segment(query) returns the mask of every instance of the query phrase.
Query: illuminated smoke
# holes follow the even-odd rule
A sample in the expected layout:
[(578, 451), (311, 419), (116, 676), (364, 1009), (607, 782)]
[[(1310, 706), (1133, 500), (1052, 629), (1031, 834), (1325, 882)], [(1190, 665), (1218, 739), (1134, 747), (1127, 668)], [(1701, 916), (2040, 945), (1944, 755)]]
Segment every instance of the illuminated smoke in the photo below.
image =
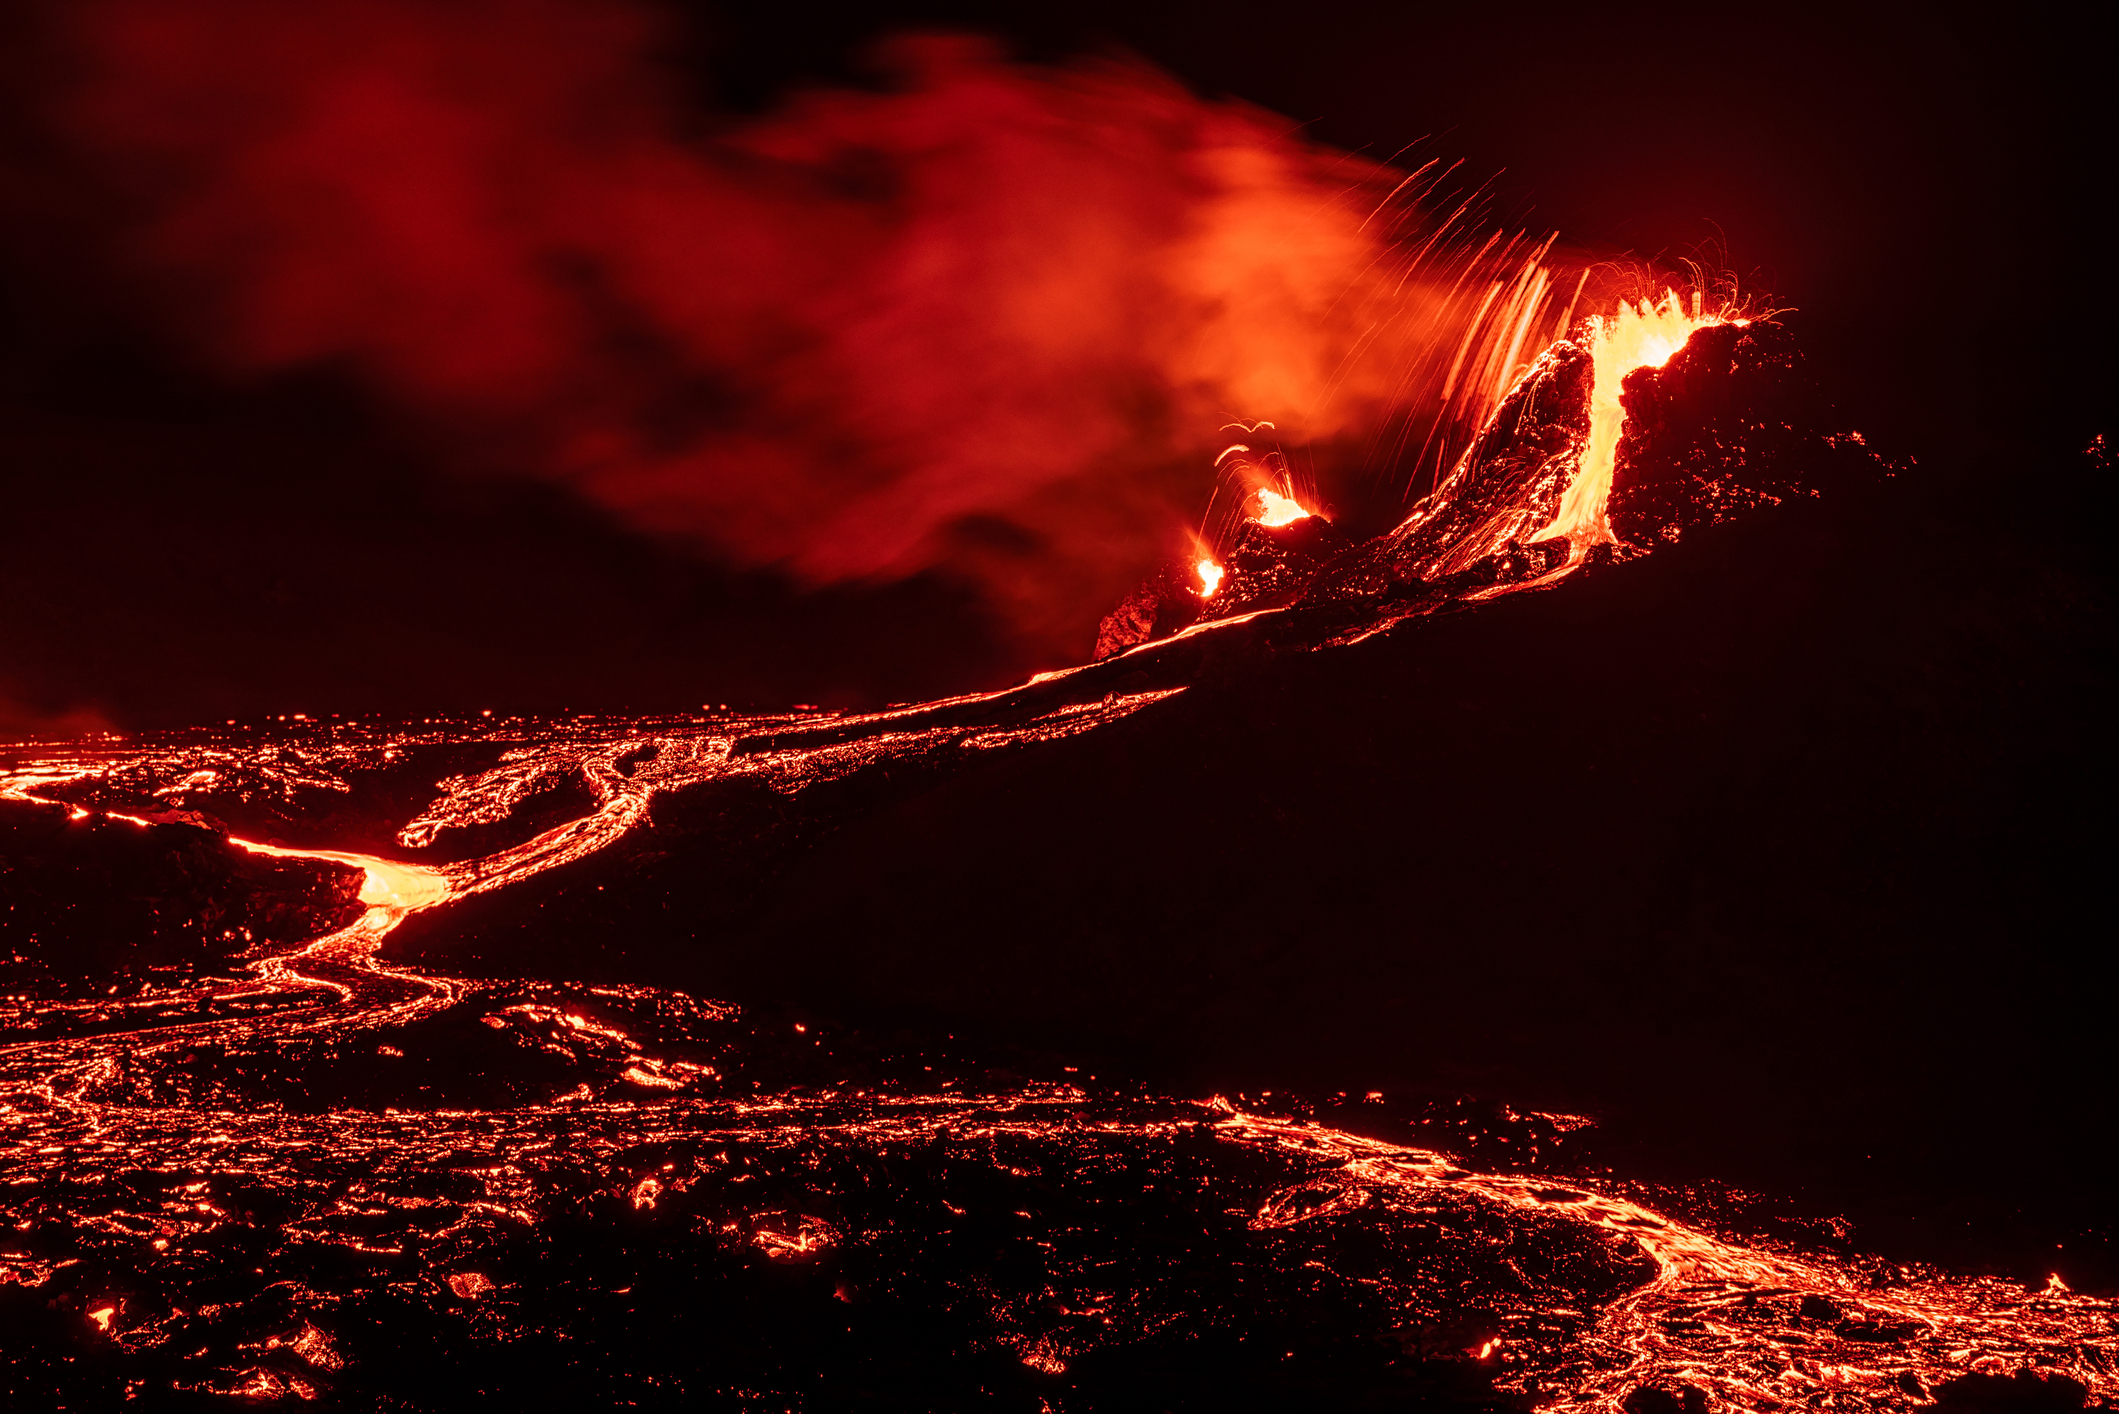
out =
[(100, 0), (63, 11), (76, 60), (54, 110), (63, 129), (132, 202), (124, 256), (162, 291), (180, 338), (238, 377), (321, 363), (352, 370), (472, 469), (533, 472), (565, 482), (634, 526), (817, 585), (936, 571), (977, 584), (1030, 652), (1078, 657), (1097, 612), (1181, 537), (1205, 490), (1213, 429), (1233, 417), (1271, 419), (1305, 443), (1380, 435), (1381, 465), (1437, 467), (1566, 320), (1581, 287), (1547, 268), (1547, 246), (1470, 230), (1466, 211), (1421, 211), (1432, 182), (1298, 142), (1272, 114), (1198, 99), (1141, 64), (1017, 65), (966, 38), (902, 38), (880, 53), (888, 91), (807, 92), (757, 121), (712, 120), (650, 58), (666, 36), (656, 13), (632, 5), (208, 1), (178, 7)]
[(78, 738), (113, 729), (114, 724), (100, 711), (91, 706), (77, 706), (64, 710), (55, 710), (24, 702), (10, 694), (4, 681), (0, 681), (0, 741)]

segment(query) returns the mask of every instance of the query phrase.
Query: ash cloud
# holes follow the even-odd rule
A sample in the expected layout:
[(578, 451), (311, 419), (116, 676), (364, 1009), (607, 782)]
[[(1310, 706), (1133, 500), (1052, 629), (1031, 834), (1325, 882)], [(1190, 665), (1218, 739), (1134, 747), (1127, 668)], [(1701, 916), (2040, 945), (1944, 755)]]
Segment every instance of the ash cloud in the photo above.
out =
[(128, 278), (147, 280), (179, 342), (238, 379), (320, 364), (346, 368), (468, 471), (551, 477), (637, 528), (687, 542), (736, 567), (773, 567), (810, 586), (889, 581), (925, 571), (977, 586), (1031, 656), (1081, 658), (1101, 612), (1199, 513), (1221, 423), (1269, 417), (1291, 438), (1353, 434), (1402, 394), (1407, 344), (1433, 338), (1372, 214), (1401, 173), (1302, 143), (1272, 114), (1200, 99), (1140, 63), (1026, 66), (962, 36), (903, 37), (878, 53), (879, 91), (811, 91), (754, 120), (717, 117), (686, 97), (656, 56), (670, 35), (658, 11), (628, 5), (204, 1), (180, 7), (101, 0), (65, 10), (66, 74), (49, 117), (125, 204), (116, 251)]

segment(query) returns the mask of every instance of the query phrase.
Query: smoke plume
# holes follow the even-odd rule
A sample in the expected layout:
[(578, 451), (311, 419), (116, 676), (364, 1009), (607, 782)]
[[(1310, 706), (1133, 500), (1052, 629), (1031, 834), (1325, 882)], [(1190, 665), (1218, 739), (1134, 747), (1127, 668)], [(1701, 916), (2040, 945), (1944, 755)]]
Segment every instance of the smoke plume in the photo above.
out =
[(879, 89), (801, 93), (760, 119), (705, 113), (656, 57), (667, 36), (657, 11), (613, 3), (198, 0), (184, 6), (93, 0), (65, 12), (72, 65), (53, 114), (70, 139), (130, 202), (120, 259), (157, 289), (181, 341), (234, 377), (320, 364), (349, 370), (472, 469), (557, 478), (637, 528), (691, 542), (734, 565), (779, 568), (807, 585), (889, 580), (927, 569), (977, 584), (1032, 654), (1081, 657), (1099, 612), (1200, 514), (1223, 423), (1270, 418), (1284, 440), (1322, 440), (1363, 432), (1413, 386), (1417, 349), (1462, 354), (1443, 307), (1458, 296), (1498, 310), (1486, 280), (1412, 281), (1376, 208), (1403, 174), (1301, 142), (1272, 114), (1196, 97), (1140, 63), (1017, 64), (964, 37), (900, 38), (878, 54)]

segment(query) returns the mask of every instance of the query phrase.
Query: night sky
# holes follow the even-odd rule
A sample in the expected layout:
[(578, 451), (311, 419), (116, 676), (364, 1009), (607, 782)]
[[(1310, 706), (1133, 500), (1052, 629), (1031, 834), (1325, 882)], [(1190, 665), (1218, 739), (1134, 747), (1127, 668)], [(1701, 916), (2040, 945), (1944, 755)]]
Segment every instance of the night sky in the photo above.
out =
[[(749, 368), (808, 368), (779, 333), (729, 335), (729, 351), (670, 351), (671, 327), (706, 344), (810, 298), (838, 266), (830, 211), (898, 213), (911, 200), (902, 173), (841, 161), (820, 217), (792, 197), (760, 219), (760, 240), (810, 263), (766, 278), (770, 255), (730, 276), (731, 302), (653, 329), (625, 309), (518, 379), (505, 329), (427, 302), (413, 316), (339, 278), (368, 255), (300, 185), (360, 165), (415, 226), (453, 197), (416, 159), (451, 142), (412, 111), (370, 154), (366, 133), (280, 150), (281, 102), (334, 64), (234, 3), (194, 7), (172, 38), (125, 4), (16, 8), (8, 22), (0, 280), (0, 717), (13, 731), (166, 724), (275, 712), (683, 708), (705, 701), (876, 703), (986, 685), (1086, 655), (1099, 611), (1154, 562), (1209, 489), (1194, 407), (1169, 397), (1138, 417), (1161, 438), (1136, 464), (1104, 454), (1090, 431), (1051, 462), (1027, 503), (970, 483), (905, 553), (849, 549), (873, 520), (833, 521), (828, 468), (937, 448), (1006, 482), (1013, 455), (1050, 437), (946, 444), (955, 408), (982, 409), (1049, 372), (951, 346), (960, 363), (864, 352), (876, 377), (920, 366), (919, 409), (885, 429), (835, 389)], [(625, 161), (761, 129), (792, 145), (815, 135), (789, 116), (819, 90), (860, 90), (881, 105), (846, 123), (888, 125), (907, 69), (874, 57), (879, 40), (919, 29), (994, 35), (1002, 55), (976, 61), (1035, 97), (1051, 69), (1117, 57), (1136, 86), (1150, 68), (1180, 85), (1155, 100), (1179, 116), (1240, 100), (1251, 128), (1401, 166), (1441, 157), (1459, 194), (1485, 186), (1489, 225), (1557, 230), (1581, 254), (1705, 260), (1785, 308), (1827, 389), (1881, 448), (1915, 458), (1949, 519), (2082, 533), (2109, 496), (2081, 463), (2084, 444), (2111, 425), (2108, 133), (2087, 19), (1956, 6), (1905, 12), (1399, 6), (1108, 5), (1092, 0), (1051, 13), (988, 5), (602, 7), (528, 6), (342, 4), (304, 13), (325, 50), (437, 42), (477, 75), (462, 102), (558, 210), (613, 192), (644, 203), (629, 236), (582, 236), (578, 263), (533, 248), (523, 281), (591, 308), (608, 295), (596, 253), (651, 244), (660, 177)], [(1046, 185), (1054, 221), (1132, 201), (1150, 225), (1187, 209), (1124, 126), (1083, 143), (1127, 172), (1101, 187), (1097, 156)], [(1356, 427), (1316, 449), (1384, 517), (1390, 469), (1367, 464)], [(553, 474), (551, 467), (616, 425), (644, 472)], [(746, 214), (710, 191), (684, 220), (735, 232), (700, 261), (742, 261)], [(484, 254), (391, 288), (407, 309), (482, 277)], [(1001, 429), (1069, 427), (1067, 410), (1035, 407)], [(252, 184), (201, 177), (233, 151)], [(1261, 343), (1284, 336), (1270, 312), (1246, 317)], [(1101, 345), (1069, 353), (1092, 377)]]

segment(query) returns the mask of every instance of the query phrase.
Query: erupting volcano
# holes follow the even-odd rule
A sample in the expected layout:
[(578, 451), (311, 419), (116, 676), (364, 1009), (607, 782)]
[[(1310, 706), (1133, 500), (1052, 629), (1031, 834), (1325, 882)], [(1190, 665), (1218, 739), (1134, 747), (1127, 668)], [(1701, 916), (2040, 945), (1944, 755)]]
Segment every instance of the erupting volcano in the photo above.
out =
[[(133, 268), (191, 271), (223, 371), (345, 378), (425, 446), (479, 449), (454, 496), (544, 496), (782, 587), (790, 624), (900, 581), (968, 599), (1010, 653), (1073, 655), (1007, 686), (876, 708), (701, 705), (683, 712), (274, 713), (0, 746), (0, 1389), (13, 1407), (457, 1409), (482, 1404), (844, 1410), (2072, 1411), (2119, 1399), (2119, 1329), (2079, 1164), (2102, 1043), (2023, 937), (2051, 935), (2088, 846), (2021, 787), (2100, 695), (2040, 678), (2090, 595), (2041, 562), (2009, 594), (1970, 583), (1980, 546), (1922, 528), (1915, 462), (1874, 448), (1811, 371), (1793, 323), (1725, 277), (1593, 259), (1490, 222), (1433, 164), (1409, 172), (1304, 147), (1251, 110), (1207, 103), (1121, 67), (1034, 70), (931, 36), (893, 50), (900, 87), (824, 92), (700, 135), (634, 84), (649, 27), (559, 5), (528, 11), (519, 49), (492, 41), (474, 13), (396, 11), (390, 43), (332, 11), (280, 74), (245, 68), (221, 6), (171, 18), (112, 3), (70, 30), (93, 84), (54, 111), (81, 151), (167, 161)], [(556, 614), (528, 630), (543, 652), (575, 652)]]
[(1689, 314), (1681, 308), (1679, 295), (1672, 289), (1658, 303), (1622, 301), (1614, 315), (1590, 317), (1587, 330), (1588, 351), (1594, 372), (1591, 391), (1589, 439), (1580, 454), (1580, 469), (1570, 481), (1552, 522), (1536, 539), (1565, 538), (1572, 548), (1571, 559), (1578, 559), (1592, 544), (1613, 542), (1607, 516), (1615, 460), (1627, 416), (1621, 397), (1626, 379), (1639, 369), (1662, 367), (1685, 346), (1695, 329), (1732, 321), (1722, 315), (1703, 315), (1700, 291), (1693, 291)]
[[(1281, 1400), (1423, 1400), (1636, 1410), (1693, 1403), (1893, 1408), (1915, 1397), (2055, 1399), (2110, 1389), (2106, 1301), (1841, 1256), (1742, 1246), (1660, 1213), (1566, 1158), (1588, 1119), (1502, 1110), (1449, 1137), (1517, 1147), (1498, 1168), (1373, 1134), (1360, 1102), (1249, 1098), (1172, 1101), (1049, 1063), (1028, 1076), (947, 1043), (821, 1029), (656, 987), (483, 980), (446, 971), (450, 914), (566, 878), (650, 831), (650, 855), (732, 842), (713, 820), (745, 798), (842, 815), (833, 792), (891, 790), (1117, 729), (1246, 657), (1357, 652), (1396, 623), (1531, 588), (1666, 542), (1727, 504), (1886, 474), (1853, 440), (1813, 426), (1761, 454), (1759, 436), (1815, 412), (1776, 326), (1704, 314), (1675, 295), (1619, 309), (1535, 357), (1445, 479), (1389, 534), (1327, 554), (1281, 458), (1239, 463), (1239, 519), (1197, 563), (1189, 624), (1112, 646), (1101, 662), (1004, 691), (871, 715), (709, 716), (613, 722), (306, 723), (16, 753), (5, 782), (21, 986), (6, 1056), (15, 1386), (79, 1396), (385, 1399), (433, 1408), (565, 1383), (574, 1397), (842, 1399), (865, 1387), (940, 1406), (1133, 1407), (1144, 1390), (1189, 1406), (1263, 1377)], [(95, 912), (81, 881), (112, 873), (153, 912)], [(439, 770), (442, 793), (384, 840), (373, 832)], [(791, 847), (784, 829), (760, 825), (742, 852), (770, 861)], [(400, 932), (434, 919), (410, 960), (384, 961)], [(1614, 528), (1612, 496), (1677, 484), (1680, 495), (1633, 500)], [(88, 956), (73, 951), (81, 927), (114, 933)]]

